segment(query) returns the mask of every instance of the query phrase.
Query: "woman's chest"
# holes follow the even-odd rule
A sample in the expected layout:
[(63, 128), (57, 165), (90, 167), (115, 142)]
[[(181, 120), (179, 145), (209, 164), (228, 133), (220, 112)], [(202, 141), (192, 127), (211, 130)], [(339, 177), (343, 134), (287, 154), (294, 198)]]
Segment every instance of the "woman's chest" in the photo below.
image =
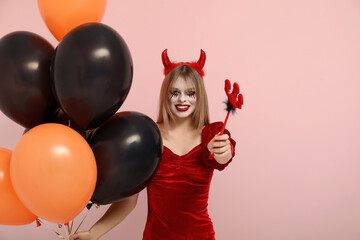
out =
[(175, 154), (180, 156), (185, 155), (190, 152), (197, 146), (202, 143), (201, 142), (201, 135), (199, 134), (193, 135), (183, 136), (180, 134), (174, 134), (168, 138), (163, 138), (163, 145), (165, 146), (169, 149)]
[(187, 153), (183, 155), (178, 155), (173, 152), (168, 148), (164, 146), (163, 154), (158, 171), (157, 172), (154, 179), (156, 181), (177, 182), (197, 183), (207, 184), (211, 178), (212, 174), (212, 169), (207, 167), (204, 163), (202, 157), (202, 146), (203, 145), (199, 144), (192, 149)]

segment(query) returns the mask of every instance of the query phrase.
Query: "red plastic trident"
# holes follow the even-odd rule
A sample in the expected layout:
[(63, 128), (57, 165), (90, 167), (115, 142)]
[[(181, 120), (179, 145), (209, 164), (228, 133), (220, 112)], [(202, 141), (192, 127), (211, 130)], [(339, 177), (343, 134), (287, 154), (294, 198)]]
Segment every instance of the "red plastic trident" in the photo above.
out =
[(237, 107), (240, 110), (243, 104), (243, 96), (240, 92), (240, 90), (239, 85), (235, 82), (233, 85), (233, 90), (234, 91), (230, 92), (231, 88), (231, 83), (227, 78), (225, 81), (225, 92), (228, 98), (227, 105), (227, 109), (226, 109), (228, 112), (223, 125), (220, 132), (220, 135), (222, 135), (224, 131), (226, 124), (230, 114), (230, 112), (235, 112)]

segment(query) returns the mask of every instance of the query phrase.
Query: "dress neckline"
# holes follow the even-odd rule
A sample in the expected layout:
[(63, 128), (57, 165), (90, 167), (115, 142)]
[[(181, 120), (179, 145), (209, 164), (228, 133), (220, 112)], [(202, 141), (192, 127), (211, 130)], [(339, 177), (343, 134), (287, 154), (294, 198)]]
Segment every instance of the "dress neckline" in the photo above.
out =
[(169, 148), (167, 146), (163, 145), (164, 150), (166, 150), (176, 157), (186, 158), (187, 156), (191, 154), (197, 150), (201, 148), (202, 144), (203, 143), (199, 143), (199, 144), (193, 147), (188, 153), (181, 155), (179, 155), (175, 153)]

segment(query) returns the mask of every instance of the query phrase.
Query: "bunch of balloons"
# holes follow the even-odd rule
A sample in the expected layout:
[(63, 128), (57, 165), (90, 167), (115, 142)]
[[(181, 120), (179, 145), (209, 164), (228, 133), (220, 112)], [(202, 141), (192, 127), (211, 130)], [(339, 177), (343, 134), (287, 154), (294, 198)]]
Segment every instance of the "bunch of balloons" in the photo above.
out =
[(9, 33), (0, 39), (0, 110), (12, 120), (26, 128), (25, 133), (16, 145), (14, 152), (0, 147), (0, 224), (11, 225), (21, 225), (31, 223), (39, 217), (54, 223), (66, 223), (72, 220), (83, 210), (90, 200), (98, 204), (107, 204), (121, 200), (142, 190), (152, 177), (158, 167), (162, 152), (162, 142), (158, 126), (146, 115), (136, 112), (117, 112), (129, 93), (133, 75), (133, 65), (130, 52), (125, 41), (114, 29), (99, 22), (105, 12), (106, 0), (38, 0), (39, 9), (46, 24), (59, 43), (55, 50), (44, 38), (34, 33), (22, 31)]

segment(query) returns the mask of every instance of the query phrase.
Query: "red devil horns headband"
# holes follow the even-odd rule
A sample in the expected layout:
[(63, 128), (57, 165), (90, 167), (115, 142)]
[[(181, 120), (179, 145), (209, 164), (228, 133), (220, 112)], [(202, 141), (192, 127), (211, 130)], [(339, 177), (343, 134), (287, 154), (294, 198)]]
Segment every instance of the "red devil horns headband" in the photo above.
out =
[(165, 49), (162, 53), (162, 59), (164, 67), (164, 74), (166, 75), (175, 67), (181, 65), (186, 65), (190, 66), (196, 70), (203, 78), (204, 74), (203, 68), (205, 63), (206, 57), (205, 51), (201, 50), (200, 58), (197, 62), (183, 63), (177, 63), (171, 62), (167, 54), (167, 49)]

